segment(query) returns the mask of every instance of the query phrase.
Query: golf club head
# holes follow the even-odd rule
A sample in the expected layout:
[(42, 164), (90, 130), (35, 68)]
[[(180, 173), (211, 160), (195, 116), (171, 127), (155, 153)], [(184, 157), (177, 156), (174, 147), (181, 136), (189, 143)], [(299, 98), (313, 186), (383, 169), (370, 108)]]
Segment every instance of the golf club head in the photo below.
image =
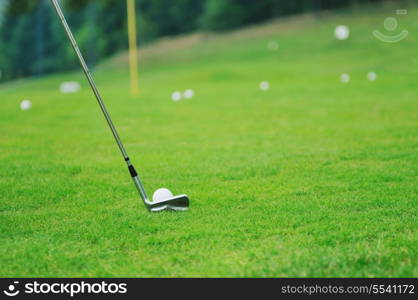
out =
[(186, 211), (189, 207), (189, 199), (187, 195), (183, 194), (182, 195), (174, 196), (166, 199), (162, 199), (157, 201), (148, 202), (150, 203), (147, 205), (150, 212), (172, 211)]

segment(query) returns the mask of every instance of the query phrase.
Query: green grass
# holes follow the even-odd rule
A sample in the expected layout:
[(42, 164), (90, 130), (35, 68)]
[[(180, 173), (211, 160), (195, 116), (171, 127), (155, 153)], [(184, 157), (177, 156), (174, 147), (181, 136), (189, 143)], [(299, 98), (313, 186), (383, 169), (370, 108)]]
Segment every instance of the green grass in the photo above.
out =
[[(144, 210), (97, 105), (81, 73), (64, 74), (0, 85), (0, 276), (125, 276), (144, 277), (201, 276), (205, 277), (358, 276), (417, 276), (418, 107), (417, 103), (418, 69), (417, 45), (418, 9), (411, 7), (407, 16), (399, 17), (400, 25), (411, 32), (406, 39), (398, 44), (386, 44), (373, 38), (371, 31), (381, 27), (385, 17), (393, 15), (394, 7), (371, 8), (342, 12), (318, 18), (297, 17), (220, 35), (199, 35), (189, 44), (180, 39), (147, 47), (141, 60), (141, 96), (136, 100), (129, 95), (129, 79), (123, 54), (95, 71), (98, 84), (130, 155), (140, 172), (148, 192), (164, 185), (176, 193), (187, 193), (191, 199), (191, 209), (186, 213), (151, 214)], [(82, 81), (82, 91), (74, 95), (59, 94), (58, 85), (65, 80)], [(196, 89), (195, 99), (175, 103), (170, 100), (171, 92), (187, 88)], [(333, 38), (334, 26), (347, 23), (351, 29), (351, 38), (343, 43)], [(24, 97), (34, 102), (31, 111), (21, 111), (18, 104)], [(269, 39), (276, 39), (280, 45), (278, 52), (266, 51)], [(269, 92), (259, 92), (258, 83), (269, 80), (272, 86)], [(353, 78), (349, 84), (339, 83), (339, 75), (346, 72)], [(378, 73), (378, 81), (369, 83), (365, 77), (370, 70)]]

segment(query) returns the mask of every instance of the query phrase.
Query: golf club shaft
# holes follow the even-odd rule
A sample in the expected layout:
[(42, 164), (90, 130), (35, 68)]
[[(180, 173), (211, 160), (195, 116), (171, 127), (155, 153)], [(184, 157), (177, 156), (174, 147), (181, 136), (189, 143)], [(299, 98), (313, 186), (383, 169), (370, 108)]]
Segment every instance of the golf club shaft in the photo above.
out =
[(134, 182), (139, 192), (141, 197), (146, 205), (148, 204), (148, 198), (142, 183), (139, 178), (137, 173), (135, 169), (131, 163), (128, 155), (124, 147), (117, 131), (112, 121), (104, 103), (94, 81), (90, 71), (83, 57), (70, 28), (67, 22), (60, 6), (57, 0), (50, 0), (55, 9), (60, 19), (68, 37), (75, 52), (82, 67), (86, 77), (91, 87), (99, 105), (108, 124), (111, 130), (117, 144), (122, 154), (127, 165)]

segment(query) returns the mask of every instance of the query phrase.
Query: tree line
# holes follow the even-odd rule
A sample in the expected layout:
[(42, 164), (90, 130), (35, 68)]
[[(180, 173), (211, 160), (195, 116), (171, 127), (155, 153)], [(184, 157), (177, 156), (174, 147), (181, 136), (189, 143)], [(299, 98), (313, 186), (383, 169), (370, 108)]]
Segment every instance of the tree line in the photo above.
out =
[[(357, 4), (379, 2), (383, 0), (300, 0), (296, 1), (284, 0), (136, 0), (138, 27), (138, 41), (143, 44), (162, 36), (169, 36), (196, 31), (220, 31), (227, 30), (277, 17), (307, 12), (334, 9)], [(2, 76), (1, 80), (8, 80), (22, 77), (47, 74), (53, 72), (69, 70), (77, 66), (77, 62), (67, 41), (64, 33), (52, 8), (49, 0), (0, 0), (0, 69)], [(86, 57), (89, 64), (93, 65), (103, 58), (107, 57), (127, 47), (126, 18), (126, 0), (61, 0), (68, 20)]]

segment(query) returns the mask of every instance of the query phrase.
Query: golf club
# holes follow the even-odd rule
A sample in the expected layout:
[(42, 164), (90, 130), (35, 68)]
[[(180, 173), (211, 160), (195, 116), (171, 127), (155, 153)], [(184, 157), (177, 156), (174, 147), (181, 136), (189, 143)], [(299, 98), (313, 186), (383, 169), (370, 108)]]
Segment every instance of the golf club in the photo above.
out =
[(187, 195), (167, 196), (163, 199), (154, 199), (151, 202), (148, 197), (141, 181), (123, 145), (116, 129), (113, 123), (102, 99), (87, 65), (79, 49), (75, 39), (60, 7), (58, 0), (50, 0), (55, 9), (60, 19), (70, 41), (82, 67), (99, 105), (108, 124), (127, 165), (132, 178), (135, 185), (145, 205), (150, 212), (169, 211), (184, 211), (188, 209), (189, 205), (189, 200)]

